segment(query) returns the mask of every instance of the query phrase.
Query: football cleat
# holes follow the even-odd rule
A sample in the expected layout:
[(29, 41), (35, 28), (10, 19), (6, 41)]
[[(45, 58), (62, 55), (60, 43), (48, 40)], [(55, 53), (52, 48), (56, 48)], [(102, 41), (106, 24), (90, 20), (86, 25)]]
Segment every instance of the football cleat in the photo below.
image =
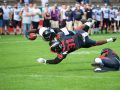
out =
[(116, 40), (118, 39), (116, 37), (112, 37), (114, 43)]
[(96, 63), (92, 63), (91, 66), (96, 67), (101, 67), (102, 69), (103, 65), (102, 64)]

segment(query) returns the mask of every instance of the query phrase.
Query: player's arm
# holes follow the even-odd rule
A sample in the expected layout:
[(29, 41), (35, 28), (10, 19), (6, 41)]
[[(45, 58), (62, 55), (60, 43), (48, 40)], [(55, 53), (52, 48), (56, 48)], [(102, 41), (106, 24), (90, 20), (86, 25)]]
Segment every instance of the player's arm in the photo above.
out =
[(54, 59), (47, 60), (42, 58), (37, 59), (37, 62), (45, 64), (59, 64), (62, 60), (66, 58), (67, 54), (66, 52), (65, 52), (61, 54), (57, 54), (59, 55)]
[(85, 30), (83, 31), (88, 32), (89, 28), (90, 28), (94, 25), (96, 21), (90, 18), (90, 19), (87, 20), (87, 22), (73, 29), (76, 30)]

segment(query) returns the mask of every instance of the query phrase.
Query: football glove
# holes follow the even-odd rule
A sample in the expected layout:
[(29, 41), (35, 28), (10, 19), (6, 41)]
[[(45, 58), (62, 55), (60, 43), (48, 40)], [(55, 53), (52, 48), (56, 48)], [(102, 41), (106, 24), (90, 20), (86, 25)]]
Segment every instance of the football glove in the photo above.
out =
[(38, 59), (37, 60), (38, 63), (46, 64), (46, 60), (44, 58), (40, 58)]

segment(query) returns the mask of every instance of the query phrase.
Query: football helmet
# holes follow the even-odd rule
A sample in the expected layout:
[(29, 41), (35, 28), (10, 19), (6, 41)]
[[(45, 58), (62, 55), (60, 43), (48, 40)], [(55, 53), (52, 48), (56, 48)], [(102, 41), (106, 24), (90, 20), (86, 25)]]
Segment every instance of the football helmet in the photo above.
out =
[(54, 39), (56, 35), (56, 34), (53, 29), (49, 28), (43, 28), (45, 27), (41, 28), (39, 32), (42, 37), (45, 41), (50, 41)]
[(55, 41), (55, 40), (51, 42), (51, 44), (50, 48), (52, 52), (59, 53), (61, 52), (63, 48), (61, 43), (59, 41)]

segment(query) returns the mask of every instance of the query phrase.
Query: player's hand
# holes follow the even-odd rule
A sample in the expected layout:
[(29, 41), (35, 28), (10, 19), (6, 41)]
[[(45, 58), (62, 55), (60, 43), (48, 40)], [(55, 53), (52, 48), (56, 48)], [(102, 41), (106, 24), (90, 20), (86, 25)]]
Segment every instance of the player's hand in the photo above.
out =
[(46, 59), (42, 58), (38, 58), (37, 61), (39, 63), (46, 64)]

